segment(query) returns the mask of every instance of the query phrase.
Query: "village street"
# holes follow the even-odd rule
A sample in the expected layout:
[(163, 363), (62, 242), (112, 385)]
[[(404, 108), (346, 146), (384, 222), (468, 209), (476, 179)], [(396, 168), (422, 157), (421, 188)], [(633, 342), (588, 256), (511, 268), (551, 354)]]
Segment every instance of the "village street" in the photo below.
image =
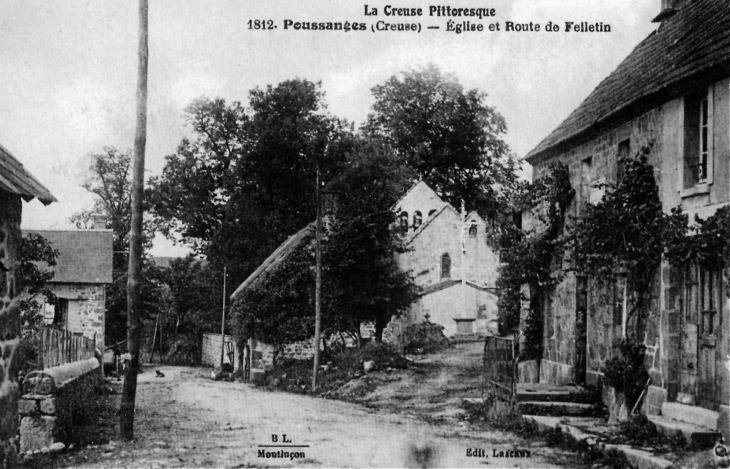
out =
[[(472, 347), (475, 353), (465, 355), (464, 350), (452, 349), (445, 354), (452, 364), (416, 383), (405, 378), (393, 383), (401, 389), (395, 396), (395, 386), (385, 390), (377, 398), (386, 403), (378, 409), (371, 398), (366, 405), (286, 393), (261, 390), (244, 383), (213, 381), (208, 368), (160, 367), (166, 377), (157, 379), (151, 370), (140, 375), (135, 426), (136, 441), (128, 444), (115, 442), (87, 447), (59, 455), (52, 464), (61, 467), (422, 467), (412, 448), (431, 448), (432, 459), (423, 466), (450, 467), (582, 467), (577, 456), (564, 450), (547, 447), (543, 441), (524, 441), (514, 435), (480, 429), (464, 421), (442, 417), (456, 414), (463, 384), (456, 379), (462, 370), (456, 362), (466, 357), (473, 359), (479, 347)], [(283, 451), (305, 453), (301, 459), (259, 457), (260, 451), (272, 453)], [(494, 451), (528, 450), (530, 458), (494, 458)], [(442, 416), (432, 419), (423, 419), (429, 405)], [(482, 448), (484, 457), (468, 457), (467, 451)], [(297, 448), (263, 447), (263, 445), (303, 445)], [(420, 408), (416, 396), (425, 390)], [(395, 409), (394, 402), (402, 400), (402, 405)], [(109, 421), (109, 429), (117, 423)]]

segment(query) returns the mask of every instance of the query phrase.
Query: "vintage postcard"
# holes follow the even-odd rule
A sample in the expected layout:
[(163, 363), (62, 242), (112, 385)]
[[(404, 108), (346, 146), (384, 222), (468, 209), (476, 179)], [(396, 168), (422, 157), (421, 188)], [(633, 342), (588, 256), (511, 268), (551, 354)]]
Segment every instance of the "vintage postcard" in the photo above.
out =
[(729, 467), (730, 359), (727, 277), (730, 183), (730, 10), (726, 0), (445, 0), (441, 1), (145, 0), (118, 2), (6, 0), (0, 9), (0, 389), (0, 467), (518, 467), (522, 468)]

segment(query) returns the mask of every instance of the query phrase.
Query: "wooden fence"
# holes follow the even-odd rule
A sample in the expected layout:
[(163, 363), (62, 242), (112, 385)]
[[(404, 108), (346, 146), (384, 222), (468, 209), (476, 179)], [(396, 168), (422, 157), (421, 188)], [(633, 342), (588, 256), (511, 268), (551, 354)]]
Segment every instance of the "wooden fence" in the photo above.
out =
[(41, 345), (41, 356), (43, 369), (55, 366), (91, 358), (95, 357), (96, 335), (92, 340), (78, 333), (64, 331), (50, 327), (45, 327), (40, 330), (42, 340)]
[(516, 360), (515, 339), (508, 337), (501, 337), (487, 336), (485, 342), (483, 360), (483, 383), (485, 392), (489, 392), (502, 399), (509, 402), (513, 402), (516, 389), (516, 378), (517, 374), (516, 369), (517, 362)]

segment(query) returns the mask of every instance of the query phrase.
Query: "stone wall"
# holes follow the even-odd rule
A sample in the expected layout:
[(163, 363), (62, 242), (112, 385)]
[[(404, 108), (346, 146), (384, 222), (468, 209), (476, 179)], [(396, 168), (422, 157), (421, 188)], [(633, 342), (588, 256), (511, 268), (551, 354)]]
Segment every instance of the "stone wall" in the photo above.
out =
[[(68, 299), (68, 305), (67, 330), (74, 332), (80, 332), (90, 339), (96, 338), (97, 345), (100, 349), (104, 350), (105, 322), (105, 285), (99, 284), (83, 284), (51, 283), (51, 289), (58, 298)], [(49, 317), (47, 312), (46, 323), (54, 321), (52, 315)]]
[(40, 450), (49, 446), (56, 442), (67, 444), (77, 443), (74, 429), (91, 421), (95, 409), (88, 406), (93, 400), (94, 387), (101, 381), (99, 361), (95, 358), (75, 362), (28, 374), (23, 382), (23, 394), (19, 402), (20, 430), (20, 452)]
[[(216, 367), (220, 365), (221, 343), (221, 334), (208, 333), (204, 333), (202, 341), (202, 352), (201, 361), (202, 365)], [(240, 368), (239, 364), (240, 351), (233, 337), (227, 334), (225, 337), (226, 342), (231, 342), (234, 346), (234, 361), (233, 365), (235, 370)], [(224, 354), (224, 363), (230, 363), (230, 361), (226, 351)]]
[(4, 267), (0, 272), (0, 467), (14, 467), (17, 463), (16, 437), (18, 428), (17, 414), (19, 389), (17, 381), (19, 365), (15, 353), (20, 341), (20, 316), (16, 285), (19, 265), (18, 252), (21, 239), (20, 227), (22, 206), (20, 197), (0, 191), (0, 261)]
[[(313, 338), (311, 339), (280, 346), (276, 355), (277, 359), (296, 359), (301, 360), (313, 358), (314, 354)], [(201, 358), (203, 366), (211, 366), (215, 367), (219, 366), (221, 349), (221, 335), (212, 333), (203, 333), (202, 354)], [(274, 355), (274, 347), (270, 345), (257, 340), (254, 340), (249, 343), (253, 356), (253, 364), (252, 368), (269, 369), (273, 367)], [(225, 337), (226, 341), (234, 343), (234, 352), (235, 354), (233, 366), (235, 371), (239, 369), (239, 358), (243, 352), (236, 346), (234, 337), (227, 335)], [(229, 363), (229, 358), (226, 354), (224, 357), (224, 363)]]
[[(575, 189), (576, 195), (567, 210), (567, 217), (580, 216), (588, 202), (596, 202), (600, 194), (596, 192), (594, 184), (599, 182), (616, 183), (619, 172), (618, 159), (623, 156), (633, 156), (646, 144), (653, 141), (653, 149), (648, 162), (655, 166), (657, 183), (661, 187), (663, 174), (659, 169), (664, 162), (662, 156), (664, 148), (668, 146), (665, 141), (666, 112), (664, 107), (660, 106), (548, 161), (536, 162), (533, 169), (534, 179), (547, 175), (549, 163), (560, 161), (569, 167), (571, 186)], [(577, 282), (574, 274), (568, 272), (553, 289), (545, 306), (544, 359), (541, 364), (540, 379), (546, 382), (571, 382), (575, 373), (576, 346), (575, 333), (576, 320)], [(622, 335), (622, 325), (616, 321), (614, 285), (600, 283), (594, 279), (587, 279), (587, 326), (586, 377), (588, 383), (595, 383), (600, 375), (601, 366), (614, 353), (611, 346), (614, 339)], [(659, 311), (657, 286), (651, 306), (647, 340), (650, 367), (655, 368), (659, 363), (653, 357), (659, 357), (658, 326)]]
[[(568, 216), (580, 216), (587, 202), (600, 196), (600, 191), (593, 190), (596, 182), (616, 183), (620, 168), (618, 162), (620, 155), (634, 156), (646, 143), (654, 142), (648, 162), (653, 165), (664, 212), (680, 205), (692, 221), (695, 215), (706, 218), (730, 201), (730, 108), (730, 79), (723, 79), (710, 86), (713, 112), (710, 119), (711, 183), (687, 187), (683, 173), (688, 171), (684, 158), (686, 148), (691, 143), (690, 128), (686, 128), (686, 103), (684, 97), (668, 101), (549, 160), (533, 161), (533, 174), (536, 179), (546, 174), (550, 163), (560, 161), (568, 166), (572, 185), (576, 192), (575, 199), (568, 208)], [(645, 365), (652, 379), (644, 409), (651, 414), (660, 411), (662, 401), (674, 400), (680, 390), (680, 376), (694, 365), (683, 355), (683, 347), (691, 349), (694, 344), (681, 342), (688, 326), (682, 317), (684, 287), (683, 269), (672, 268), (664, 262), (649, 296), (648, 318), (644, 335), (641, 339), (647, 347)], [(624, 330), (633, 331), (636, 327), (617, 316), (631, 309), (633, 300), (629, 291), (624, 299), (619, 279), (618, 292), (612, 291), (617, 285), (599, 285), (596, 281), (588, 280), (587, 349), (587, 382), (595, 382), (605, 361), (615, 352), (611, 347), (613, 340), (624, 335)], [(540, 372), (541, 378), (556, 379), (569, 375), (575, 359), (574, 344), (576, 285), (572, 275), (566, 275), (555, 289), (552, 305), (545, 313), (545, 353)], [(721, 330), (716, 331), (717, 343), (715, 366), (718, 393), (716, 398), (722, 418), (726, 420), (730, 409), (724, 403), (730, 400), (730, 380), (725, 358), (729, 353), (730, 321), (722, 321)], [(728, 317), (728, 301), (723, 301), (721, 316)], [(725, 272), (725, 294), (729, 295), (728, 276)], [(617, 307), (617, 302), (623, 302), (623, 310)]]

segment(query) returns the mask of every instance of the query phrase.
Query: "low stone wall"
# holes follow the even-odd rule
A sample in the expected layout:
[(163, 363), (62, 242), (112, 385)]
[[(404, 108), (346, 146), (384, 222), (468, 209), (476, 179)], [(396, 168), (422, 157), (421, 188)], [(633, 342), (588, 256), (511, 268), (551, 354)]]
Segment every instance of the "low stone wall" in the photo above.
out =
[[(220, 366), (221, 342), (221, 334), (209, 333), (203, 333), (201, 363), (205, 366), (209, 366), (216, 367)], [(240, 362), (239, 358), (241, 352), (237, 346), (234, 337), (226, 334), (225, 340), (234, 344), (234, 358), (232, 363), (234, 370), (238, 370), (240, 367)], [(230, 361), (226, 351), (223, 362), (226, 363), (230, 363)]]
[(67, 445), (74, 442), (74, 428), (84, 423), (90, 412), (89, 404), (92, 400), (94, 388), (101, 380), (101, 370), (97, 358), (79, 361), (29, 373), (23, 383), (23, 394), (19, 400), (20, 434), (20, 451), (25, 452), (43, 449), (58, 441)]

